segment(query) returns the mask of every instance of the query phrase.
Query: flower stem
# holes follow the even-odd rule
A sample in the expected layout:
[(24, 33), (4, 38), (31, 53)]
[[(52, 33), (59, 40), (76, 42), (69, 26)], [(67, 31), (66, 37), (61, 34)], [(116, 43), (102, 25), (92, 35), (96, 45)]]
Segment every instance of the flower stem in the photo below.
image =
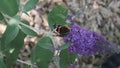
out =
[(58, 55), (56, 55), (56, 57), (55, 55), (53, 59), (56, 66), (56, 68), (60, 68), (60, 67), (59, 63), (60, 59)]

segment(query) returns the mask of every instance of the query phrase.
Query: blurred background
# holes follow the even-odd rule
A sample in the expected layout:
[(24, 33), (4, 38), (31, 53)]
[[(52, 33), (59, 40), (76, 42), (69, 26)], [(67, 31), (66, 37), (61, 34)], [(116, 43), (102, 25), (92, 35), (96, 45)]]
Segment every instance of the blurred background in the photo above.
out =
[[(51, 11), (54, 6), (58, 5), (62, 5), (66, 7), (69, 11), (68, 10), (68, 15), (71, 15), (72, 17), (75, 21), (77, 23), (84, 28), (88, 29), (101, 34), (102, 35), (108, 40), (116, 44), (116, 45), (120, 45), (120, 0), (40, 0), (39, 3), (37, 3), (36, 7), (32, 10), (28, 12), (29, 16), (23, 13), (21, 14), (21, 18), (26, 21), (28, 21), (31, 26), (37, 29), (44, 29), (49, 31), (49, 28), (47, 18), (48, 13)], [(35, 37), (27, 36), (29, 37), (26, 37), (24, 41), (25, 41), (24, 46), (22, 49), (18, 59), (21, 59), (12, 67), (15, 68), (23, 68), (23, 65), (25, 65), (19, 62), (21, 62), (20, 60), (24, 61), (29, 63), (30, 62), (29, 58), (31, 53), (31, 50), (36, 42), (37, 42), (37, 38)], [(81, 67), (79, 68), (99, 68), (101, 63), (105, 61), (104, 60), (110, 55), (100, 55), (86, 56), (82, 56), (81, 54), (79, 63)], [(6, 28), (6, 26), (5, 25), (0, 23), (0, 37), (4, 32)], [(25, 4), (28, 1), (26, 0), (20, 0), (21, 2), (21, 6)]]

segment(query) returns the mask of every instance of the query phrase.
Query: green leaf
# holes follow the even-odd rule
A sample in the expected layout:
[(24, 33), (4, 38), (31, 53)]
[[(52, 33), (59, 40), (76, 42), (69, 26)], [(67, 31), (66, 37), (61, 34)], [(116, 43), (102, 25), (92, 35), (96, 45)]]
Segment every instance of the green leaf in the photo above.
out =
[(65, 18), (66, 20), (66, 16), (62, 14), (58, 14), (56, 15), (60, 17), (60, 18), (64, 20)]
[(0, 20), (3, 20), (4, 18), (4, 17), (0, 11)]
[(64, 7), (64, 6), (59, 5), (55, 7), (54, 7), (50, 13), (51, 14), (60, 15), (58, 14), (66, 16), (67, 15), (67, 11), (69, 11), (65, 8)]
[(0, 58), (0, 68), (6, 68), (6, 66), (3, 61), (4, 60)]
[(52, 30), (53, 28), (54, 23), (55, 24), (62, 25), (66, 25), (67, 24), (66, 21), (67, 12), (68, 10), (62, 6), (58, 5), (59, 6), (54, 7), (50, 13), (48, 15), (48, 19), (49, 25), (51, 28)]
[(24, 43), (24, 39), (26, 35), (21, 31), (20, 30), (18, 34), (13, 41), (7, 45), (6, 50), (4, 52), (6, 56), (6, 62), (7, 68), (11, 68), (11, 67), (15, 62), (18, 57), (19, 53), (20, 53), (20, 49), (23, 47)]
[(25, 65), (21, 68), (30, 68), (30, 66), (26, 65)]
[(26, 13), (27, 12), (34, 8), (36, 4), (37, 4), (39, 0), (28, 0), (28, 1), (25, 5), (23, 11), (24, 12)]
[(4, 24), (8, 24), (7, 23), (2, 13), (0, 11), (0, 23)]
[[(32, 62), (37, 64), (38, 68), (48, 68), (48, 65), (52, 59), (53, 55), (53, 54), (49, 49), (45, 49), (41, 47), (40, 46), (39, 42), (38, 42), (32, 52), (31, 57)], [(45, 45), (40, 45), (43, 46)]]
[(77, 57), (77, 55), (69, 53), (67, 50), (62, 50), (60, 53), (60, 68), (67, 68), (68, 65), (73, 63), (74, 62), (76, 57)]
[(68, 42), (66, 43), (61, 46), (61, 50), (66, 49), (70, 46), (70, 42)]
[(27, 25), (23, 23), (20, 24), (21, 28), (20, 28), (25, 34), (29, 35), (34, 36), (40, 37), (39, 36), (35, 31), (33, 27), (32, 29), (32, 27)]
[(52, 40), (48, 37), (44, 37), (40, 39), (39, 38), (38, 45), (38, 46), (46, 49), (51, 49), (52, 45), (53, 45)]
[(13, 18), (19, 22), (20, 24), (21, 20), (21, 17), (18, 15), (14, 16)]
[(0, 39), (0, 52), (1, 50), (1, 37)]
[(4, 13), (5, 14), (10, 15), (8, 16), (13, 16), (17, 14), (15, 13), (17, 13), (19, 9), (18, 0), (0, 0), (0, 11)]
[(3, 51), (5, 47), (5, 46), (11, 42), (13, 40), (14, 40), (17, 35), (19, 31), (18, 24), (19, 20), (18, 22), (16, 19), (11, 19), (8, 24), (6, 29), (3, 35), (1, 40), (2, 42), (1, 41), (2, 47), (1, 47)]

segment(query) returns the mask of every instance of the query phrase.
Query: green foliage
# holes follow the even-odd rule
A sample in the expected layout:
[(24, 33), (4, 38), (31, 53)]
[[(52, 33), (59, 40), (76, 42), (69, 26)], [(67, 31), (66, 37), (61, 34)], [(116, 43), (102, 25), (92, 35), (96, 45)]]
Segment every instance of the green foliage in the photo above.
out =
[(3, 49), (1, 50), (4, 50), (6, 46), (7, 45), (13, 40), (14, 40), (17, 35), (19, 31), (18, 25), (18, 21), (15, 19), (11, 19), (8, 24), (6, 29), (3, 35), (1, 41), (2, 41), (1, 45), (2, 44), (1, 48)]
[(3, 20), (4, 18), (4, 17), (0, 11), (0, 20)]
[(24, 38), (26, 35), (24, 34), (38, 36), (37, 33), (35, 33), (33, 29), (30, 28), (33, 28), (21, 22), (20, 22), (19, 18), (20, 19), (18, 16), (14, 18), (13, 18), (9, 21), (6, 29), (1, 39), (1, 43), (0, 47), (3, 53), (7, 56), (6, 63), (7, 67), (10, 68), (15, 62), (18, 56), (19, 52), (22, 47), (24, 43)]
[(13, 41), (8, 44), (6, 48), (5, 52), (4, 52), (7, 57), (6, 58), (6, 62), (7, 68), (10, 68), (15, 62), (18, 57), (18, 55), (20, 51), (20, 50), (23, 46), (24, 42), (24, 39), (26, 35), (21, 31), (19, 31), (19, 32)]
[(30, 68), (30, 66), (26, 65), (24, 65), (23, 68)]
[(48, 37), (45, 37), (41, 38), (38, 42), (38, 46), (43, 48), (48, 49), (52, 48), (53, 42), (52, 44), (52, 40)]
[(4, 60), (0, 58), (0, 68), (6, 68), (6, 66), (3, 61)]
[(18, 0), (0, 0), (0, 12), (1, 12), (10, 16), (13, 16), (17, 14), (15, 13), (17, 13), (19, 9)]
[(76, 54), (72, 54), (70, 53), (65, 49), (66, 50), (62, 50), (60, 54), (60, 65), (61, 67), (59, 68), (67, 68), (68, 65), (73, 63), (75, 60), (75, 58), (78, 56)]
[(6, 21), (2, 13), (0, 11), (0, 23), (6, 24)]
[(39, 37), (39, 36), (32, 27), (25, 24), (21, 22), (20, 24), (21, 28), (21, 29), (24, 33), (28, 35), (35, 36)]
[(70, 45), (70, 42), (68, 42), (66, 43), (61, 46), (61, 50), (67, 49)]
[[(37, 63), (38, 68), (48, 68), (48, 65), (52, 59), (53, 55), (53, 54), (49, 49), (41, 48), (45, 45), (46, 47), (46, 43), (41, 42), (44, 40), (45, 42), (45, 40), (50, 41), (50, 39), (46, 37), (44, 38), (39, 40), (32, 52), (31, 57), (31, 59), (33, 63)], [(50, 42), (46, 42), (48, 43)], [(50, 44), (48, 44), (48, 45), (49, 45)]]
[(1, 50), (1, 37), (0, 39), (0, 52)]
[(37, 4), (39, 0), (28, 0), (28, 1), (25, 5), (23, 11), (24, 12), (26, 13), (27, 12), (34, 8), (36, 4)]
[[(0, 66), (3, 68), (12, 68), (13, 65), (17, 59), (21, 48), (23, 47), (24, 43), (24, 38), (28, 35), (39, 37), (39, 36), (33, 27), (30, 26), (22, 22), (19, 15), (16, 15), (19, 10), (19, 4), (20, 6), (19, 0), (1, 0), (0, 3), (0, 18), (1, 22), (3, 20), (7, 22), (7, 27), (4, 33), (0, 39), (0, 48), (2, 52), (6, 57), (6, 59), (4, 63), (2, 58), (1, 60), (0, 58)], [(32, 63), (36, 63), (38, 67), (39, 68), (48, 68), (48, 66), (53, 57), (54, 53), (51, 51), (54, 44), (52, 41), (53, 40), (49, 37), (45, 37), (40, 38), (36, 45), (35, 46), (32, 51), (31, 58)], [(67, 23), (66, 24), (67, 9), (62, 6), (58, 5), (59, 6), (54, 7), (52, 11), (48, 14), (48, 20), (50, 28), (53, 29), (53, 25), (55, 24), (60, 25), (66, 25)], [(70, 43), (70, 42), (63, 44), (61, 47), (62, 50), (60, 54), (60, 64), (61, 68), (66, 68), (68, 64), (73, 63), (76, 57), (76, 55), (68, 53), (66, 49), (69, 47)], [(39, 0), (28, 0), (28, 1), (23, 8), (22, 12), (26, 13), (34, 8), (36, 4), (37, 4)], [(28, 67), (30, 66), (26, 65), (22, 68), (30, 68)]]
[(53, 29), (53, 25), (56, 24), (62, 25), (66, 25), (68, 23), (65, 22), (67, 14), (67, 9), (62, 6), (58, 5), (59, 6), (54, 7), (50, 13), (48, 15), (48, 20), (50, 28)]

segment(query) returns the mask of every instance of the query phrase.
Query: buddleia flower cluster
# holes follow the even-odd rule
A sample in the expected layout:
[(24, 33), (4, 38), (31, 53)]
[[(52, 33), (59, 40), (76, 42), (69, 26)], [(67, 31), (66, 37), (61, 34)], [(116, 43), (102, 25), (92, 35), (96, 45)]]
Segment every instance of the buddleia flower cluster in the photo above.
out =
[(83, 28), (76, 24), (72, 24), (70, 28), (71, 28), (69, 33), (65, 38), (65, 42), (69, 42), (70, 41), (71, 43), (69, 47), (68, 46), (68, 51), (72, 53), (86, 55), (91, 55), (100, 54), (104, 54), (119, 53), (120, 51), (120, 47), (119, 47), (116, 45), (110, 42), (104, 38), (104, 37), (97, 33), (89, 30), (87, 30)]

